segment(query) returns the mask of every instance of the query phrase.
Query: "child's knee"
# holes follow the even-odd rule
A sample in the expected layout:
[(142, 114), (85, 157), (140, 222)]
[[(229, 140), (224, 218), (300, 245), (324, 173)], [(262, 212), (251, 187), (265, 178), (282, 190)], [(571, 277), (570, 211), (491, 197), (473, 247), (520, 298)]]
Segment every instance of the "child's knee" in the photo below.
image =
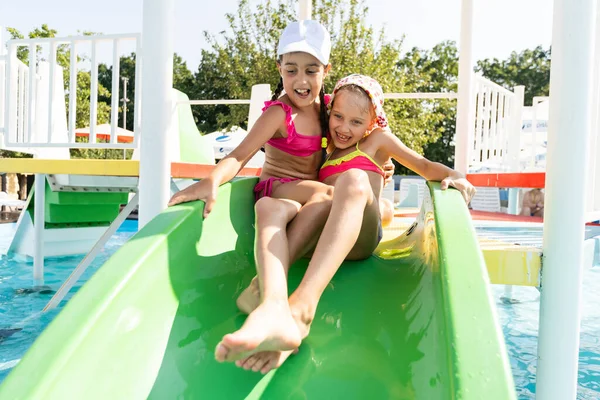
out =
[(358, 196), (363, 197), (372, 193), (372, 190), (369, 178), (365, 171), (357, 169), (350, 169), (340, 175), (337, 179), (335, 186), (335, 192), (337, 193), (342, 192), (344, 196)]
[(262, 197), (255, 204), (255, 208), (256, 218), (260, 220), (269, 219), (276, 219), (287, 220), (292, 219), (296, 212), (297, 212), (292, 205), (275, 198), (267, 197)]

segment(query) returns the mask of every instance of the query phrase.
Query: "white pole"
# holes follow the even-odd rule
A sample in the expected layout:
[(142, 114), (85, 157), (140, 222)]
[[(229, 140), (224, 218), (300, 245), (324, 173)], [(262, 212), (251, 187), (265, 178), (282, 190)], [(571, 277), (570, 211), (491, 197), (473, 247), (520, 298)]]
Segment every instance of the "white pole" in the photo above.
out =
[(537, 111), (539, 103), (534, 99), (532, 103), (532, 107), (531, 108), (532, 112), (531, 131), (531, 149), (530, 168), (534, 169), (536, 165), (537, 145)]
[[(591, 158), (600, 153), (600, 4), (597, 8), (596, 18), (595, 49), (594, 71), (593, 74), (594, 78), (593, 95), (593, 112), (592, 127), (590, 145), (590, 156)], [(589, 183), (587, 201), (587, 212), (600, 211), (600, 162), (596, 156), (596, 160), (591, 162), (591, 170), (588, 179)], [(589, 222), (589, 218), (585, 218)]]
[(508, 136), (508, 155), (510, 172), (520, 172), (520, 151), (521, 145), (520, 145), (522, 126), (522, 118), (525, 86), (516, 86), (514, 89), (514, 96), (509, 110), (511, 117), (511, 129)]
[(170, 167), (168, 135), (171, 125), (173, 104), (171, 100), (172, 93), (174, 16), (174, 0), (144, 0), (143, 10), (142, 45), (143, 49), (142, 60), (142, 115), (140, 153), (140, 180), (139, 184), (140, 200), (139, 223), (140, 229), (165, 208), (169, 198)]
[(312, 19), (312, 1), (310, 0), (300, 0), (299, 3), (299, 14), (298, 19), (301, 20), (308, 20)]
[(6, 54), (5, 41), (5, 30), (4, 26), (0, 25), (0, 55), (4, 55)]
[(270, 100), (271, 96), (270, 84), (258, 84), (252, 86), (251, 93), (250, 105), (248, 121), (248, 133), (254, 124), (261, 114), (264, 106), (264, 102)]
[(591, 100), (593, 45), (593, 31), (595, 11), (595, 0), (554, 0), (554, 6), (547, 163), (546, 180), (546, 199), (544, 228), (543, 261), (544, 266), (542, 279), (536, 386), (536, 399), (575, 399), (577, 392), (577, 374), (580, 326), (581, 286), (582, 281), (586, 183), (588, 162), (588, 147), (591, 116)]
[[(7, 130), (5, 126), (5, 121), (4, 117), (5, 113), (5, 96), (1, 95), (5, 93), (6, 87), (6, 79), (9, 77), (6, 73), (6, 68), (7, 60), (0, 63), (0, 128), (3, 129), (3, 133), (0, 136), (0, 148), (3, 148), (5, 139), (4, 139)], [(6, 53), (5, 43), (4, 39), (5, 31), (4, 27), (0, 25), (0, 56), (4, 56)]]
[(35, 174), (34, 187), (35, 192), (34, 197), (34, 257), (33, 278), (35, 286), (43, 284), (44, 276), (44, 238), (45, 216), (45, 186), (46, 176), (43, 174)]
[(469, 149), (472, 145), (474, 129), (474, 114), (473, 87), (473, 79), (474, 75), (473, 71), (472, 50), (473, 34), (473, 0), (462, 0), (461, 5), (461, 28), (460, 35), (458, 89), (457, 115), (456, 120), (455, 149), (455, 155), (454, 168), (462, 173), (467, 173), (468, 165)]

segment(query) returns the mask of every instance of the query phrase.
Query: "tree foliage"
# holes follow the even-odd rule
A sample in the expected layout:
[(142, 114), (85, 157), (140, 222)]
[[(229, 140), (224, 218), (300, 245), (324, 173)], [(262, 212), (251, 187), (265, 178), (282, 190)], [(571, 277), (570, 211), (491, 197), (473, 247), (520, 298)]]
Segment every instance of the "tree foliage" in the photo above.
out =
[[(372, 76), (380, 82), (385, 92), (457, 92), (458, 63), (457, 49), (454, 42), (442, 42), (430, 49), (413, 48), (403, 55), (402, 40), (388, 40), (384, 29), (378, 31), (364, 22), (368, 13), (366, 2), (361, 0), (313, 0), (313, 18), (323, 23), (328, 29), (332, 37), (331, 61), (333, 68), (325, 82), (326, 92), (330, 92), (338, 79), (351, 73), (360, 73)], [(249, 99), (252, 85), (269, 82), (273, 90), (279, 79), (276, 64), (276, 49), (280, 34), (287, 24), (296, 19), (296, 0), (264, 0), (257, 4), (248, 0), (240, 0), (235, 13), (226, 14), (229, 29), (217, 34), (204, 33), (209, 45), (207, 49), (201, 51), (201, 60), (195, 72), (191, 72), (184, 60), (175, 53), (173, 63), (173, 85), (193, 99)], [(405, 144), (430, 159), (453, 166), (456, 107), (456, 100), (387, 100), (385, 107), (392, 129)], [(511, 90), (517, 85), (525, 85), (526, 104), (530, 103), (533, 96), (547, 95), (549, 90), (550, 50), (538, 47), (519, 53), (513, 52), (507, 60), (489, 59), (478, 61), (476, 69), (486, 77)], [(247, 124), (248, 106), (243, 105), (193, 106), (192, 108), (199, 130), (204, 133)], [(133, 53), (120, 59), (119, 75), (128, 78), (127, 92), (123, 93), (123, 82), (119, 81), (119, 93), (113, 93), (119, 98), (118, 125), (123, 126), (123, 97), (127, 98), (126, 129), (134, 129), (133, 112), (135, 104), (135, 67), (136, 57)], [(112, 76), (113, 66), (100, 63), (98, 70), (98, 124), (110, 122)], [(90, 126), (90, 71), (79, 68), (77, 79), (77, 127)], [(122, 150), (96, 150), (74, 149), (71, 157), (86, 158), (123, 158)], [(68, 101), (70, 54), (68, 46), (62, 45), (57, 48), (57, 61), (63, 68)], [(29, 33), (28, 37), (55, 37), (58, 33), (44, 24)], [(20, 47), (16, 56), (25, 63), (29, 63), (28, 48)], [(17, 29), (8, 28), (12, 38), (25, 38)], [(44, 54), (38, 46), (36, 57), (37, 62), (44, 60)], [(84, 55), (77, 62), (90, 61)], [(0, 156), (6, 157), (8, 153), (0, 150)], [(408, 171), (399, 168), (397, 172), (404, 173)], [(88, 36), (96, 33), (82, 32)]]
[(540, 45), (535, 48), (523, 50), (519, 53), (513, 51), (507, 60), (489, 59), (482, 60), (477, 63), (476, 70), (482, 72), (485, 77), (511, 90), (516, 86), (521, 85), (525, 85), (525, 105), (531, 105), (533, 97), (538, 96), (549, 96), (549, 91), (550, 71), (551, 49), (544, 50)]
[[(458, 60), (456, 44), (452, 41), (448, 41), (437, 44), (430, 50), (414, 48), (405, 55), (399, 66), (409, 79), (415, 80), (411, 84), (417, 92), (456, 92), (458, 77)], [(430, 111), (427, 115), (429, 132), (432, 139), (424, 148), (424, 155), (429, 159), (437, 161), (452, 167), (454, 162), (454, 144), (453, 140), (456, 128), (456, 101), (448, 99), (437, 99), (435, 100), (426, 100), (419, 102), (419, 106)]]
[[(194, 97), (205, 99), (232, 98), (250, 98), (252, 84), (269, 83), (273, 90), (279, 79), (276, 64), (276, 50), (279, 36), (286, 25), (295, 19), (295, 1), (281, 0), (267, 0), (252, 8), (247, 0), (241, 0), (236, 14), (227, 14), (229, 30), (216, 35), (205, 34), (211, 48), (202, 52), (202, 60), (196, 73)], [(325, 82), (326, 92), (330, 92), (338, 79), (351, 73), (360, 73), (372, 76), (380, 82), (385, 92), (409, 92), (415, 90), (414, 79), (410, 79), (397, 65), (402, 61), (401, 40), (387, 40), (384, 29), (377, 32), (364, 22), (369, 9), (362, 0), (314, 0), (313, 5), (314, 18), (322, 22), (328, 29), (332, 38), (332, 49), (331, 56), (332, 70)], [(422, 153), (423, 146), (437, 139), (429, 129), (429, 112), (421, 107), (419, 103), (411, 100), (395, 100), (386, 102), (386, 108), (392, 130), (409, 146)], [(211, 109), (207, 107), (196, 107), (194, 112), (200, 127), (205, 131), (229, 128), (234, 125), (245, 127), (248, 111), (248, 106), (218, 106)]]

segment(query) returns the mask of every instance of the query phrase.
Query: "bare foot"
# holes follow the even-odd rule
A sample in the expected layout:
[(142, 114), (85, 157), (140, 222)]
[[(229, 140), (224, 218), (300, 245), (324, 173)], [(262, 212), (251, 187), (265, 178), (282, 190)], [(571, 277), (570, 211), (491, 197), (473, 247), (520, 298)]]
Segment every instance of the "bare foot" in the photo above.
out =
[(291, 351), (265, 351), (254, 354), (244, 359), (234, 362), (237, 366), (246, 370), (250, 370), (264, 374), (268, 373), (268, 372), (281, 366), (286, 359), (292, 354), (297, 354), (298, 349)]
[(220, 362), (241, 360), (253, 354), (264, 351), (278, 351), (293, 350), (301, 344), (301, 336), (289, 308), (288, 302), (264, 302), (249, 315), (241, 329), (231, 334), (227, 334), (217, 346), (215, 352), (215, 359)]
[[(291, 351), (264, 351), (253, 354), (249, 357), (236, 361), (235, 364), (239, 367), (248, 370), (265, 374), (272, 370), (280, 367), (287, 359), (292, 354), (296, 354), (298, 349)], [(293, 295), (290, 299), (290, 310), (303, 340), (308, 336), (311, 324), (314, 317), (314, 309), (306, 305), (295, 299)]]
[(255, 275), (251, 282), (248, 286), (240, 295), (237, 299), (236, 302), (239, 310), (246, 314), (249, 314), (253, 311), (259, 306), (260, 302), (260, 291), (258, 279)]

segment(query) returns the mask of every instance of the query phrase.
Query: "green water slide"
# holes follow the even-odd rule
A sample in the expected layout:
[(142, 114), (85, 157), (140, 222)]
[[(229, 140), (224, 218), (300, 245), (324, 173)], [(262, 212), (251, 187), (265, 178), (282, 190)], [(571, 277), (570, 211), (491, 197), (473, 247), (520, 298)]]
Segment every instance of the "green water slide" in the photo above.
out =
[[(396, 239), (382, 244), (374, 257), (360, 262), (345, 262), (323, 296), (310, 334), (296, 355), (290, 357), (282, 367), (264, 376), (214, 361), (213, 350), (223, 335), (238, 329), (246, 318), (236, 310), (235, 298), (253, 277), (253, 186), (256, 179), (242, 179), (220, 187), (219, 200), (208, 219), (202, 221), (203, 202), (184, 204), (162, 212), (116, 253), (71, 300), (30, 349), (0, 387), (0, 399), (427, 399), (515, 399), (509, 364), (490, 295), (483, 261), (466, 207), (455, 190), (440, 191), (437, 183), (431, 186), (432, 200), (426, 200), (416, 224)], [(290, 288), (297, 286), (307, 263), (301, 260), (290, 271)]]
[[(180, 155), (179, 161), (183, 162), (207, 164), (214, 164), (215, 162), (212, 146), (210, 139), (201, 135), (198, 129), (192, 113), (191, 106), (186, 104), (178, 105), (177, 111), (178, 113), (178, 123)], [(188, 102), (189, 98), (186, 94), (173, 88), (174, 95), (176, 100), (182, 102)]]

